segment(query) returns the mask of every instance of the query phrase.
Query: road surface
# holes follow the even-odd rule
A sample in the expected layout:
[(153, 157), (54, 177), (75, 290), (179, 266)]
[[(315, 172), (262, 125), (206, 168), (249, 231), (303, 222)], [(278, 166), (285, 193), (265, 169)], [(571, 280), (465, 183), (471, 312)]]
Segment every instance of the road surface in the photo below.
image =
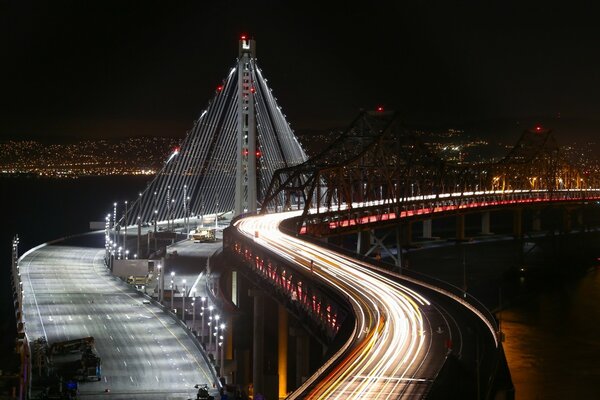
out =
[(141, 295), (121, 281), (111, 276), (103, 262), (104, 249), (59, 245), (47, 245), (27, 254), (20, 260), (20, 269), (24, 284), (24, 300), (23, 309), (26, 331), (31, 341), (45, 335), (49, 344), (59, 341), (91, 336), (95, 337), (95, 348), (102, 361), (102, 377), (100, 382), (86, 382), (79, 385), (81, 398), (95, 398), (104, 397), (128, 399), (186, 399), (195, 396), (194, 383), (207, 383), (212, 387), (213, 377), (202, 355), (182, 327), (158, 307), (148, 303)]
[[(401, 284), (369, 268), (357, 261), (319, 246), (282, 233), (278, 227), (280, 222), (297, 214), (293, 212), (263, 215), (245, 218), (234, 223), (237, 229), (256, 243), (285, 258), (308, 271), (312, 268), (314, 276), (332, 286), (348, 298), (352, 305), (356, 319), (356, 327), (349, 341), (323, 368), (330, 367), (327, 374), (315, 374), (289, 398), (358, 399), (380, 399), (421, 398), (426, 394), (445, 360), (448, 343), (452, 343), (460, 354), (462, 345), (462, 334), (460, 325), (438, 300), (438, 304), (434, 304), (407, 285)], [(448, 299), (450, 303), (461, 306), (456, 301)], [(308, 387), (309, 393), (304, 393)]]

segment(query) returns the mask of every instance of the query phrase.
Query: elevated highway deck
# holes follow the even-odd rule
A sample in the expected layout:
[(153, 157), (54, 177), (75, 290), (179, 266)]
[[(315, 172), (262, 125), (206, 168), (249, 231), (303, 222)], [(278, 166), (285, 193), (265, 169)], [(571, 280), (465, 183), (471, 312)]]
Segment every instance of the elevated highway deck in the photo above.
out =
[(86, 382), (80, 385), (80, 398), (95, 398), (104, 396), (109, 392), (111, 398), (133, 399), (186, 399), (195, 396), (196, 390), (192, 387), (198, 383), (208, 383), (211, 388), (215, 378), (202, 354), (184, 329), (174, 319), (129, 286), (110, 275), (103, 262), (104, 249), (76, 246), (63, 243), (58, 243), (36, 248), (24, 255), (19, 262), (24, 289), (23, 315), (27, 334), (31, 341), (43, 336), (50, 343), (82, 337), (93, 336), (95, 340), (95, 350), (102, 360), (102, 379), (98, 382)]

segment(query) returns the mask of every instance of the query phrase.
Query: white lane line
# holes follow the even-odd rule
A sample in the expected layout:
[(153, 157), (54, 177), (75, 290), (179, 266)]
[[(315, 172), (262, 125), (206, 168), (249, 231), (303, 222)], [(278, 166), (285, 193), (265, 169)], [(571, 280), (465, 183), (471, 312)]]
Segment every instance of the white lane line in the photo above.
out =
[(159, 382), (159, 380), (158, 376), (155, 376), (156, 381)]
[(134, 381), (132, 377), (131, 375), (130, 378), (130, 379), (133, 384)]
[(126, 368), (127, 366), (127, 364), (125, 360), (123, 362), (125, 366)]
[(114, 341), (114, 338), (110, 335), (109, 334), (110, 339)]
[(152, 366), (151, 362), (148, 360), (147, 361), (148, 365), (151, 366)]
[(118, 346), (117, 345), (116, 350), (119, 352), (121, 352)]

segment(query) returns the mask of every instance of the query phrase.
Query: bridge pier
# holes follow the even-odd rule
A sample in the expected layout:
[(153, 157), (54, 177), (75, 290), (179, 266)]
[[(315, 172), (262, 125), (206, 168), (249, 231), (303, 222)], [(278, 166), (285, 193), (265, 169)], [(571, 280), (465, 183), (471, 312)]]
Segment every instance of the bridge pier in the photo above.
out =
[(288, 354), (288, 314), (286, 309), (283, 305), (278, 305), (278, 392), (279, 398), (285, 398), (287, 394), (287, 388), (288, 384), (287, 380)]
[(264, 294), (259, 290), (249, 289), (249, 296), (253, 297), (253, 309), (254, 313), (253, 324), (253, 337), (252, 360), (252, 381), (254, 393), (264, 393), (265, 386), (264, 385), (264, 324), (265, 320), (264, 309)]
[(456, 216), (456, 240), (461, 241), (465, 240), (465, 216), (464, 214), (460, 214)]
[(541, 231), (541, 212), (540, 210), (536, 210), (533, 212), (532, 223), (532, 231), (537, 232)]
[(368, 252), (372, 244), (371, 236), (372, 232), (371, 230), (358, 230), (357, 236), (356, 253), (362, 255)]
[(518, 208), (516, 208), (513, 213), (513, 236), (518, 239), (522, 238), (523, 234), (522, 225), (522, 209)]
[(490, 213), (491, 212), (487, 211), (481, 214), (481, 234), (485, 235), (489, 235), (491, 234), (490, 227)]
[(429, 239), (433, 238), (432, 233), (432, 219), (422, 220), (422, 238), (425, 239)]
[(295, 337), (295, 368), (295, 386), (296, 388), (300, 387), (309, 376), (310, 346), (310, 339), (307, 333), (299, 326), (290, 328), (290, 335)]
[(572, 224), (571, 211), (569, 208), (565, 207), (563, 210), (562, 215), (562, 229), (563, 233), (568, 233), (572, 231)]

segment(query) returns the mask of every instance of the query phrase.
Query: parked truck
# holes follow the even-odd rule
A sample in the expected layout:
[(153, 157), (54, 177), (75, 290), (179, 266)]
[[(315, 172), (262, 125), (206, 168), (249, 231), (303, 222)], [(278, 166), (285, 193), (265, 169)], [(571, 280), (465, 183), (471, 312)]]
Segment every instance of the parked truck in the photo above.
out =
[(54, 371), (64, 379), (71, 379), (79, 381), (94, 380), (101, 381), (101, 359), (94, 351), (93, 345), (94, 341), (94, 337), (85, 337), (76, 339), (54, 343), (50, 348), (50, 353), (51, 357), (50, 362)]

